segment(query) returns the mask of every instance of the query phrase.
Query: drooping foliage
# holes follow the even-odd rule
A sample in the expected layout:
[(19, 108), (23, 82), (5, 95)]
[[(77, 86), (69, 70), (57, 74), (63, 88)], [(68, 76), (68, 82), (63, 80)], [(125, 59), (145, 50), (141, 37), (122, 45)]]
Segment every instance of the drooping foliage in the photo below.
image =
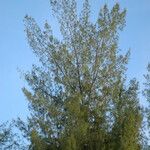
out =
[(18, 126), (30, 142), (30, 149), (35, 150), (51, 150), (55, 149), (66, 150), (137, 150), (141, 149), (140, 140), (140, 129), (142, 120), (141, 111), (139, 106), (138, 93), (138, 84), (135, 79), (130, 81), (130, 83), (127, 87), (125, 73), (129, 55), (129, 50), (125, 55), (121, 54), (118, 46), (119, 34), (125, 25), (125, 20), (126, 10), (121, 10), (117, 2), (111, 9), (106, 5), (102, 7), (95, 23), (90, 21), (90, 6), (88, 0), (83, 1), (83, 8), (79, 17), (77, 14), (77, 4), (75, 0), (50, 0), (52, 10), (60, 25), (60, 31), (62, 36), (62, 40), (57, 39), (53, 34), (50, 26), (46, 21), (43, 32), (33, 18), (28, 16), (25, 17), (25, 29), (29, 44), (41, 63), (41, 66), (33, 65), (32, 71), (25, 74), (25, 78), (30, 88), (23, 88), (23, 91), (29, 102), (29, 109), (31, 113), (27, 123), (18, 120)]

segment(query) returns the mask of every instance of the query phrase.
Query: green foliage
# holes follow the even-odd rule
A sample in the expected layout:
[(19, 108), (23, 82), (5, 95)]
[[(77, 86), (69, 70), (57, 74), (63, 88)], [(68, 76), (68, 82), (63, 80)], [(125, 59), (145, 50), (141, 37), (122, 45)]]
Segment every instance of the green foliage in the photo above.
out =
[(0, 124), (0, 149), (3, 150), (12, 150), (17, 149), (15, 150), (20, 149), (20, 150), (24, 147), (21, 147), (21, 144), (19, 147), (19, 138), (18, 140), (16, 134), (14, 134), (12, 130), (12, 126), (10, 123), (9, 125), (7, 121), (6, 123)]
[(25, 78), (30, 87), (30, 90), (23, 88), (23, 91), (29, 102), (29, 110), (32, 112), (26, 124), (18, 119), (18, 126), (30, 142), (30, 149), (35, 150), (48, 150), (52, 149), (69, 150), (140, 150), (140, 131), (142, 119), (141, 112), (139, 105), (138, 94), (138, 83), (133, 79), (128, 87), (125, 86), (126, 79), (125, 76), (126, 66), (130, 52), (128, 52), (124, 55), (121, 54), (118, 47), (119, 34), (125, 25), (125, 20), (126, 10), (121, 10), (118, 2), (110, 10), (106, 4), (101, 10), (95, 24), (90, 21), (90, 8), (88, 0), (84, 0), (83, 8), (79, 17), (77, 15), (77, 5), (75, 0), (50, 0), (51, 5), (55, 16), (60, 24), (60, 31), (62, 36), (62, 40), (56, 39), (53, 35), (49, 24), (45, 23), (43, 32), (32, 17), (26, 16), (24, 21), (29, 44), (41, 63), (41, 68), (34, 65), (31, 72), (25, 74)]
[(147, 122), (146, 123), (148, 128), (149, 136), (148, 138), (150, 138), (150, 130), (149, 132), (150, 126), (150, 65), (149, 63), (147, 69), (148, 73), (145, 75), (144, 75), (146, 82), (145, 80), (144, 86), (145, 84), (145, 88), (143, 92), (143, 93), (146, 98), (147, 102), (148, 105), (147, 105), (145, 113), (146, 115)]

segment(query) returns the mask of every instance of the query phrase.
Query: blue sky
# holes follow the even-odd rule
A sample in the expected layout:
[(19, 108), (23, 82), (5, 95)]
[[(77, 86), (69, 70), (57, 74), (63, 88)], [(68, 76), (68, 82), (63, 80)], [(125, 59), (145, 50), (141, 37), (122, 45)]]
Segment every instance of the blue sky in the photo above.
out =
[[(49, 5), (49, 0), (1, 0), (0, 3), (0, 121), (4, 121), (9, 120), (18, 116), (24, 118), (25, 118), (28, 113), (27, 106), (27, 102), (21, 90), (22, 87), (25, 86), (25, 81), (21, 78), (17, 68), (21, 69), (26, 71), (31, 69), (32, 64), (37, 61), (30, 48), (28, 45), (24, 31), (23, 17), (28, 14), (35, 18), (37, 22), (41, 27), (46, 19), (52, 26), (55, 35), (59, 37), (59, 31), (57, 27), (56, 20), (52, 17)], [(120, 47), (124, 50), (131, 48), (131, 58), (129, 62), (127, 74), (128, 74), (129, 78), (136, 77), (140, 81), (142, 89), (143, 75), (146, 71), (146, 67), (149, 60), (150, 63), (150, 0), (132, 0), (128, 1), (124, 0), (118, 0), (122, 8), (127, 8), (127, 16), (126, 18), (127, 24), (124, 31), (121, 33), (120, 42)], [(98, 13), (99, 8), (103, 5), (100, 5), (105, 2), (110, 3), (115, 2), (112, 0), (90, 0), (92, 8), (92, 13), (91, 17), (93, 21)], [(81, 7), (81, 0), (78, 0), (79, 4), (79, 7)]]

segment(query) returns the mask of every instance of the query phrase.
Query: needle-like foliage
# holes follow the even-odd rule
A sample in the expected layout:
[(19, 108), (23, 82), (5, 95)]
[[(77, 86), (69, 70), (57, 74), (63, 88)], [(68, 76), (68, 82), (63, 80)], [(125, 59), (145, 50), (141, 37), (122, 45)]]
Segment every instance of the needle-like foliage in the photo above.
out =
[(43, 32), (32, 17), (26, 16), (24, 20), (25, 24), (25, 29), (29, 44), (42, 65), (39, 67), (34, 64), (32, 71), (25, 74), (25, 78), (31, 89), (23, 88), (23, 91), (29, 102), (29, 109), (31, 113), (27, 123), (18, 120), (18, 125), (30, 142), (30, 149), (35, 150), (51, 150), (55, 149), (66, 150), (140, 150), (140, 129), (142, 120), (138, 97), (138, 83), (133, 79), (128, 86), (125, 85), (126, 79), (125, 75), (126, 69), (126, 64), (128, 63), (129, 51), (123, 56), (118, 48), (119, 33), (123, 30), (125, 23), (126, 10), (121, 10), (118, 2), (110, 9), (106, 4), (102, 7), (95, 23), (91, 22), (90, 17), (90, 6), (88, 0), (83, 1), (83, 8), (79, 17), (77, 14), (77, 4), (75, 0), (49, 0), (55, 17), (57, 18), (60, 25), (60, 31), (62, 36), (62, 40), (57, 39), (53, 34), (50, 26), (46, 21)]

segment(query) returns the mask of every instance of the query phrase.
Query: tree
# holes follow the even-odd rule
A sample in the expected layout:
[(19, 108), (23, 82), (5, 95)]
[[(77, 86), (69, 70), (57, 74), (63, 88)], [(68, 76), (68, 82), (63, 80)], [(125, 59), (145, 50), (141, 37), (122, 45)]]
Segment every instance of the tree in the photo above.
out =
[(24, 132), (24, 136), (28, 138), (30, 142), (30, 149), (35, 150), (48, 150), (50, 149), (71, 150), (136, 150), (140, 149), (140, 130), (142, 117), (138, 101), (138, 83), (133, 79), (128, 87), (125, 85), (126, 81), (125, 73), (129, 55), (129, 50), (124, 56), (120, 53), (118, 45), (119, 35), (125, 25), (125, 20), (126, 10), (121, 10), (118, 2), (110, 10), (106, 4), (101, 10), (95, 24), (90, 21), (90, 8), (88, 0), (84, 0), (83, 8), (79, 17), (77, 15), (77, 5), (75, 0), (50, 0), (53, 11), (60, 24), (60, 31), (62, 35), (62, 40), (57, 39), (52, 33), (50, 26), (46, 21), (43, 32), (32, 17), (26, 16), (24, 21), (29, 44), (41, 63), (41, 66), (33, 65), (32, 71), (25, 74), (25, 78), (31, 89), (23, 88), (23, 91), (29, 102), (29, 108), (31, 114), (26, 123), (18, 119), (18, 127)]
[(146, 108), (146, 112), (145, 110), (146, 114), (146, 115), (148, 130), (150, 126), (150, 64), (148, 64), (147, 69), (148, 73), (145, 75), (144, 75), (146, 82), (144, 83), (145, 87), (144, 91), (143, 92), (143, 93), (146, 98), (148, 105)]
[(17, 142), (15, 138), (16, 136), (12, 131), (12, 126), (7, 122), (5, 123), (0, 124), (0, 149), (5, 150), (9, 150), (7, 149), (11, 150), (19, 148), (18, 142), (20, 141)]

